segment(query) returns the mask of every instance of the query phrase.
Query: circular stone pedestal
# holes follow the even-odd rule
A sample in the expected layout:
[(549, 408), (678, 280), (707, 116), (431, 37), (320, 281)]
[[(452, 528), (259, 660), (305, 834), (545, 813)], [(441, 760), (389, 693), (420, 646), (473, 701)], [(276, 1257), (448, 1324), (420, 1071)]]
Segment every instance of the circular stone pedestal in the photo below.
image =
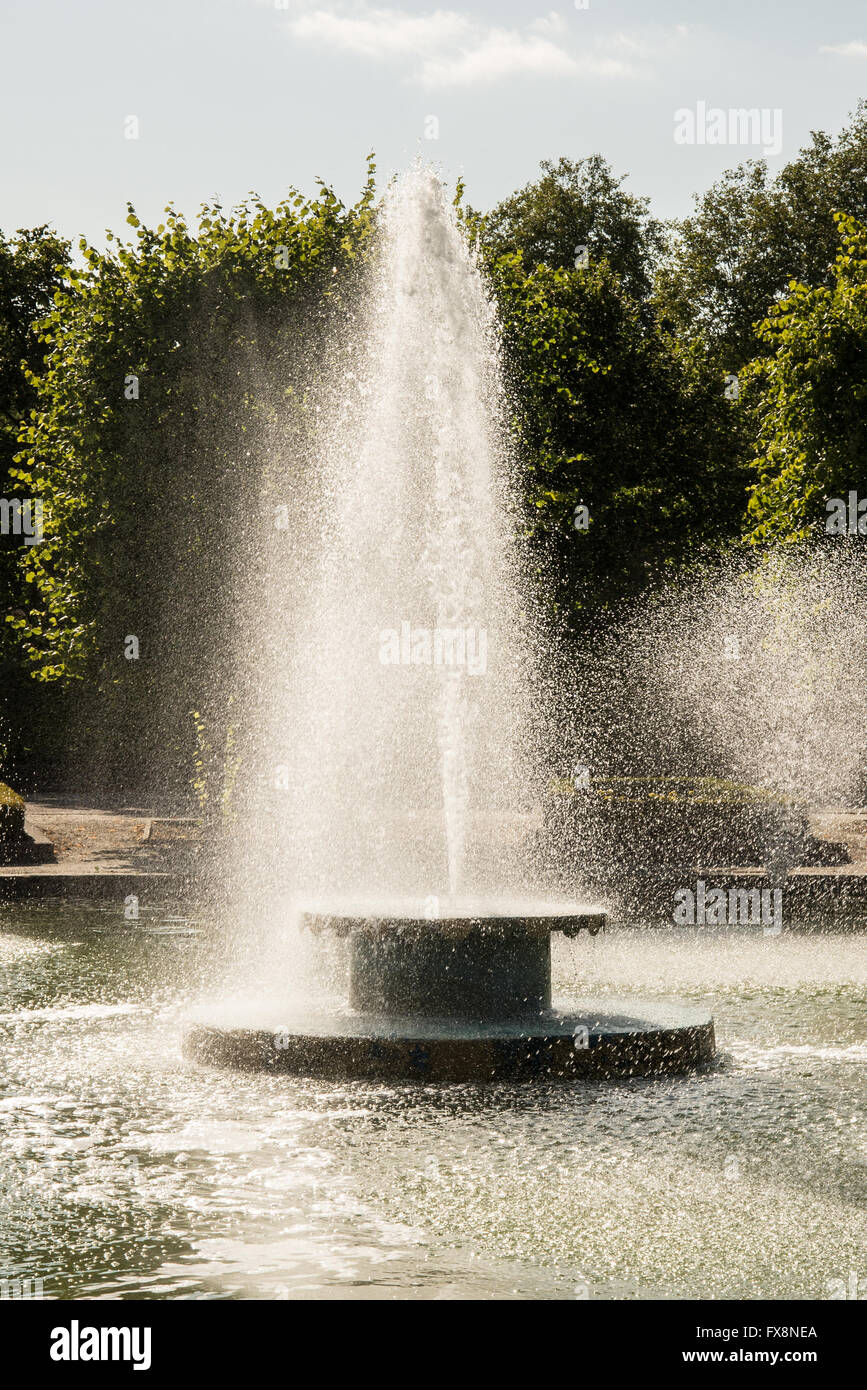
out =
[(410, 901), (392, 905), (387, 913), (338, 908), (301, 911), (302, 925), (315, 932), (324, 930), (350, 938), (350, 1005), (361, 1012), (403, 1017), (432, 1017), (483, 1022), (537, 1015), (551, 1006), (550, 934), (556, 930), (572, 936), (586, 929), (593, 936), (605, 927), (605, 912), (569, 905), (517, 901), (505, 906), (462, 899), (443, 902), (435, 918), (419, 916)]
[(711, 1063), (715, 1055), (714, 1024), (707, 1014), (659, 1004), (635, 1005), (635, 1001), (571, 1001), (561, 1009), (551, 1007), (550, 936), (555, 929), (572, 936), (585, 929), (593, 935), (604, 927), (604, 913), (561, 904), (511, 903), (507, 907), (451, 902), (443, 916), (424, 917), (407, 904), (394, 905), (386, 912), (334, 907), (303, 911), (302, 924), (314, 932), (324, 930), (350, 938), (350, 1010), (332, 1015), (281, 1019), (276, 1011), (191, 1028), (185, 1040), (185, 1056), (200, 1063), (341, 1080), (455, 1082), (577, 1078), (598, 1079), (683, 1073)]
[(619, 1013), (616, 1000), (597, 1005), (584, 1000), (577, 1012), (546, 1011), (535, 1018), (504, 1024), (477, 1024), (446, 1019), (403, 1019), (367, 1014), (291, 1021), (273, 1028), (257, 1026), (196, 1026), (185, 1037), (185, 1055), (200, 1063), (244, 1070), (263, 1070), (337, 1080), (449, 1082), (536, 1081), (556, 1078), (603, 1079), (684, 1073), (711, 1063), (715, 1054), (713, 1021), (707, 1014), (655, 1005), (641, 1006), (638, 1013), (630, 1000)]

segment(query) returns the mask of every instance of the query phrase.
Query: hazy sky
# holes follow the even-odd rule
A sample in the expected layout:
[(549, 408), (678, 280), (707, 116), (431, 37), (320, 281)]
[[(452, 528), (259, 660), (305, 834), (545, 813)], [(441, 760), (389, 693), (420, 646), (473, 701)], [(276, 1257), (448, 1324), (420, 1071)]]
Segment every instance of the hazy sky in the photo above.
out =
[[(365, 155), (375, 149), (381, 178), (408, 163), (419, 150), (452, 177), (463, 172), (472, 204), (483, 209), (534, 176), (541, 159), (602, 152), (662, 216), (680, 215), (721, 170), (762, 153), (762, 144), (710, 143), (715, 108), (726, 112), (726, 139), (744, 134), (727, 123), (730, 108), (762, 108), (772, 168), (788, 160), (818, 127), (837, 132), (867, 87), (867, 7), (864, 0), (716, 0), (562, 0), (553, 8), (517, 0), (432, 4), (395, 0), (0, 0), (2, 69), (0, 88), (3, 148), (0, 229), (50, 222), (63, 232), (101, 241), (104, 227), (120, 228), (129, 198), (145, 220), (156, 221), (168, 200), (189, 213), (215, 194), (228, 206), (253, 190), (275, 203), (291, 184), (311, 192), (318, 174), (345, 200), (355, 200), (363, 179)], [(675, 141), (675, 111), (692, 112), (680, 135), (694, 127), (696, 144)]]

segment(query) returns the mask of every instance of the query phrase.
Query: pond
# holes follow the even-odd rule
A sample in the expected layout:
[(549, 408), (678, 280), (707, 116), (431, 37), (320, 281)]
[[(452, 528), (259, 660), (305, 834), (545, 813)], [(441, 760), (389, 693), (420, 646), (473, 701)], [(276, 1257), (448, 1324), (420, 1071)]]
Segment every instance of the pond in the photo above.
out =
[(0, 908), (0, 1279), (29, 1279), (44, 1298), (568, 1298), (824, 1298), (867, 1294), (863, 1093), (865, 1060), (864, 937), (857, 931), (830, 933), (619, 929), (554, 945), (554, 993), (683, 1001), (710, 1007), (716, 1018), (719, 1064), (694, 1077), (599, 1084), (428, 1087), (345, 1084), (198, 1069), (180, 1055), (185, 1021), (215, 986), (215, 953), (209, 923), (150, 912), (132, 924), (112, 905), (42, 903)]

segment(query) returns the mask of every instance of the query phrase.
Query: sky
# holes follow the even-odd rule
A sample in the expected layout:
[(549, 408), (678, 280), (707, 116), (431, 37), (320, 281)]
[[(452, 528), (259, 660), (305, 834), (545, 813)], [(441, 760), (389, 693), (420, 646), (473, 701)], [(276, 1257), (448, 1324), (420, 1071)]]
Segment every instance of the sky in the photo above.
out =
[[(815, 128), (837, 133), (867, 88), (867, 6), (863, 0), (559, 0), (554, 7), (522, 0), (482, 0), (460, 5), (391, 0), (0, 0), (0, 121), (2, 125), (1, 230), (49, 223), (65, 235), (103, 244), (105, 228), (122, 229), (130, 200), (144, 221), (156, 223), (168, 202), (189, 214), (215, 195), (228, 208), (253, 190), (272, 206), (293, 186), (310, 194), (319, 176), (346, 202), (355, 201), (364, 181), (366, 155), (375, 150), (381, 182), (422, 154), (451, 180), (463, 175), (470, 204), (484, 210), (537, 175), (540, 160), (602, 153), (662, 218), (679, 217), (726, 168), (766, 155), (772, 171), (794, 156)], [(755, 124), (729, 112), (756, 110)]]

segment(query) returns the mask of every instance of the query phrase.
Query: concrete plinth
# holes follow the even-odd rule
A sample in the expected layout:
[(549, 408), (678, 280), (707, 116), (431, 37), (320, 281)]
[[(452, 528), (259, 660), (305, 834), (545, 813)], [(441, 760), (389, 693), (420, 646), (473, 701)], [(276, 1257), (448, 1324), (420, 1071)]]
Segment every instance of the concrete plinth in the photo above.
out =
[(458, 936), (427, 925), (423, 931), (353, 932), (351, 936), (350, 1003), (358, 1011), (391, 1016), (421, 1016), (490, 1021), (541, 1012), (551, 1003), (550, 933), (533, 933), (507, 925), (476, 924)]
[(616, 1012), (609, 1000), (598, 1006), (584, 1000), (580, 1012), (548, 1011), (525, 1023), (477, 1025), (445, 1019), (398, 1019), (372, 1015), (323, 1019), (303, 1019), (273, 1028), (200, 1025), (188, 1033), (184, 1050), (189, 1059), (208, 1065), (318, 1077), (324, 1080), (458, 1082), (539, 1081), (560, 1079), (599, 1080), (685, 1073), (710, 1064), (715, 1056), (714, 1023), (706, 1013), (643, 1004), (638, 1012)]
[(184, 1053), (191, 1059), (205, 1064), (344, 1080), (446, 1082), (610, 1078), (684, 1072), (708, 1064), (714, 1056), (714, 1027), (709, 1015), (654, 1005), (617, 1009), (610, 1001), (551, 1008), (551, 931), (597, 933), (604, 925), (604, 914), (568, 905), (513, 904), (511, 914), (500, 907), (450, 903), (447, 914), (428, 921), (404, 905), (380, 912), (339, 907), (303, 910), (301, 924), (314, 932), (323, 930), (350, 937), (350, 1009), (328, 1017), (238, 1018), (220, 1025), (200, 1023), (187, 1034)]

